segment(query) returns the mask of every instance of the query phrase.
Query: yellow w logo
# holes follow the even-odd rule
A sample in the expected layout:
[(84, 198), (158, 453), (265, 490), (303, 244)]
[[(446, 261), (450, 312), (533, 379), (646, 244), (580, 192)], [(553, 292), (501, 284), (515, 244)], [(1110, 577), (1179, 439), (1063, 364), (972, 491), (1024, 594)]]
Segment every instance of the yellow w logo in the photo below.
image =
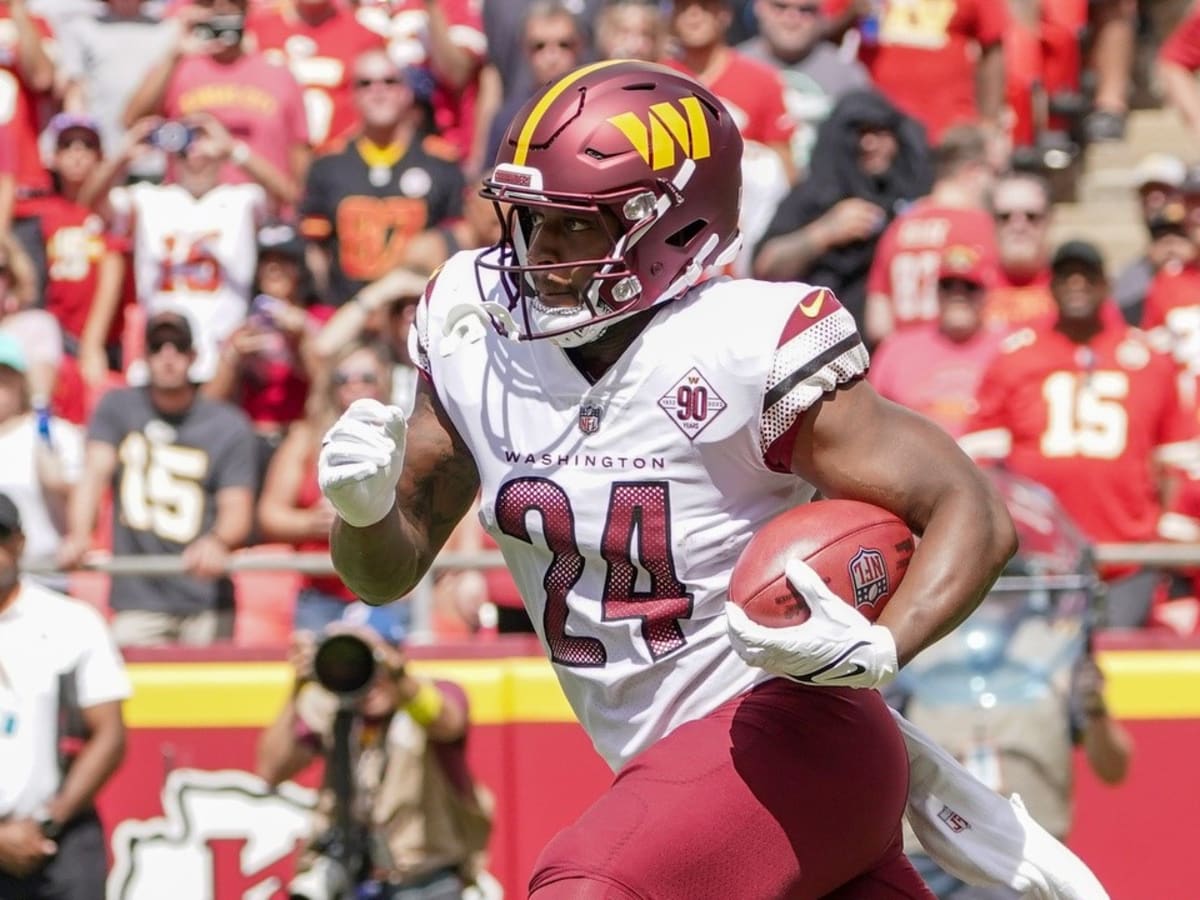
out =
[(607, 120), (624, 134), (646, 163), (656, 170), (674, 166), (677, 146), (685, 157), (695, 160), (706, 158), (711, 154), (708, 127), (701, 104), (696, 97), (686, 97), (678, 101), (683, 113), (670, 102), (660, 102), (650, 106), (648, 124), (632, 112), (623, 113)]

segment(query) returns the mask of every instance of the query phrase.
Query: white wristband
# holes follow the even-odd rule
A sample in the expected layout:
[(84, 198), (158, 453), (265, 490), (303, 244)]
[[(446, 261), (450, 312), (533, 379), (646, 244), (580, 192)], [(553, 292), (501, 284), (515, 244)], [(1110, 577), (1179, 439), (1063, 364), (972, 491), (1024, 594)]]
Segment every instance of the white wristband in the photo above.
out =
[(243, 141), (237, 141), (232, 146), (229, 156), (230, 161), (240, 167), (244, 167), (248, 161), (251, 155), (251, 151), (247, 143)]

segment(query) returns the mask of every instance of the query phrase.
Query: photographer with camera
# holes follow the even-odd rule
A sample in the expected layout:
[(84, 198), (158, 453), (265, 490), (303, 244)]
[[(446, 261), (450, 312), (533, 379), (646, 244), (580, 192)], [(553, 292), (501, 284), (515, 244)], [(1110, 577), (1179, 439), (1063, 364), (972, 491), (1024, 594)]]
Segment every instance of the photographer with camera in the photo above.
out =
[(317, 635), (301, 631), (294, 635), (288, 658), (295, 674), (294, 690), (278, 717), (259, 738), (256, 772), (273, 786), (297, 775), (318, 758), (325, 762), (324, 784), (315, 816), (313, 838), (290, 885), (289, 896), (301, 900), (348, 900), (367, 896), (375, 900), (448, 900), (461, 897), (464, 887), (477, 877), (491, 822), (488, 798), (473, 782), (466, 764), (467, 704), (463, 690), (453, 683), (419, 678), (409, 671), (395, 618), (387, 609), (354, 604), (343, 619)]
[[(165, 57), (152, 68), (128, 102), (123, 115), (125, 127), (132, 128), (146, 116), (161, 116), (176, 121), (197, 112), (212, 114), (235, 139), (230, 155), (220, 171), (220, 183), (231, 184), (265, 180), (254, 171), (269, 167), (278, 177), (300, 186), (310, 159), (308, 130), (301, 89), (287, 67), (274, 64), (244, 42), (247, 0), (193, 0), (180, 8), (174, 19), (177, 26), (175, 39)], [(282, 198), (285, 206), (295, 198)]]

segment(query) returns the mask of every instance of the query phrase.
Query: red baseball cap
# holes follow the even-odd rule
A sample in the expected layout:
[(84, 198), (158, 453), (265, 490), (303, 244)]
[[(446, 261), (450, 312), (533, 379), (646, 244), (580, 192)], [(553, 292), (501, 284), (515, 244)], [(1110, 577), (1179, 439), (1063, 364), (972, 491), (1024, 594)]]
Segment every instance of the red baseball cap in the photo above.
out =
[(942, 254), (938, 272), (938, 280), (953, 279), (966, 281), (986, 290), (993, 284), (993, 273), (980, 250), (974, 246), (959, 244), (952, 244), (945, 248)]

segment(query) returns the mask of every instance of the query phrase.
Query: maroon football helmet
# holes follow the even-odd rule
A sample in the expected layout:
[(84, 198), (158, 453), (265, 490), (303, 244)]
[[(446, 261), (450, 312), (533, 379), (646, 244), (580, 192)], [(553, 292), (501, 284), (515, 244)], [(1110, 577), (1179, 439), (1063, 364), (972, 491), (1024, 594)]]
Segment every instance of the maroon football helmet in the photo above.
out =
[[(738, 217), (741, 187), (742, 140), (730, 113), (711, 92), (688, 76), (659, 65), (617, 59), (583, 66), (543, 88), (525, 105), (506, 131), (492, 173), (484, 179), (482, 195), (494, 202), (503, 227), (500, 244), (479, 256), (477, 267), (499, 271), (508, 299), (509, 322), (523, 339), (552, 338), (563, 347), (594, 340), (611, 322), (679, 296), (709, 268), (731, 262), (739, 247)], [(531, 209), (541, 207), (588, 212), (620, 225), (613, 229), (611, 251), (603, 258), (530, 265), (527, 255)], [(579, 266), (596, 266), (596, 272), (579, 306), (562, 310), (541, 305), (529, 275), (554, 269), (564, 274)]]

